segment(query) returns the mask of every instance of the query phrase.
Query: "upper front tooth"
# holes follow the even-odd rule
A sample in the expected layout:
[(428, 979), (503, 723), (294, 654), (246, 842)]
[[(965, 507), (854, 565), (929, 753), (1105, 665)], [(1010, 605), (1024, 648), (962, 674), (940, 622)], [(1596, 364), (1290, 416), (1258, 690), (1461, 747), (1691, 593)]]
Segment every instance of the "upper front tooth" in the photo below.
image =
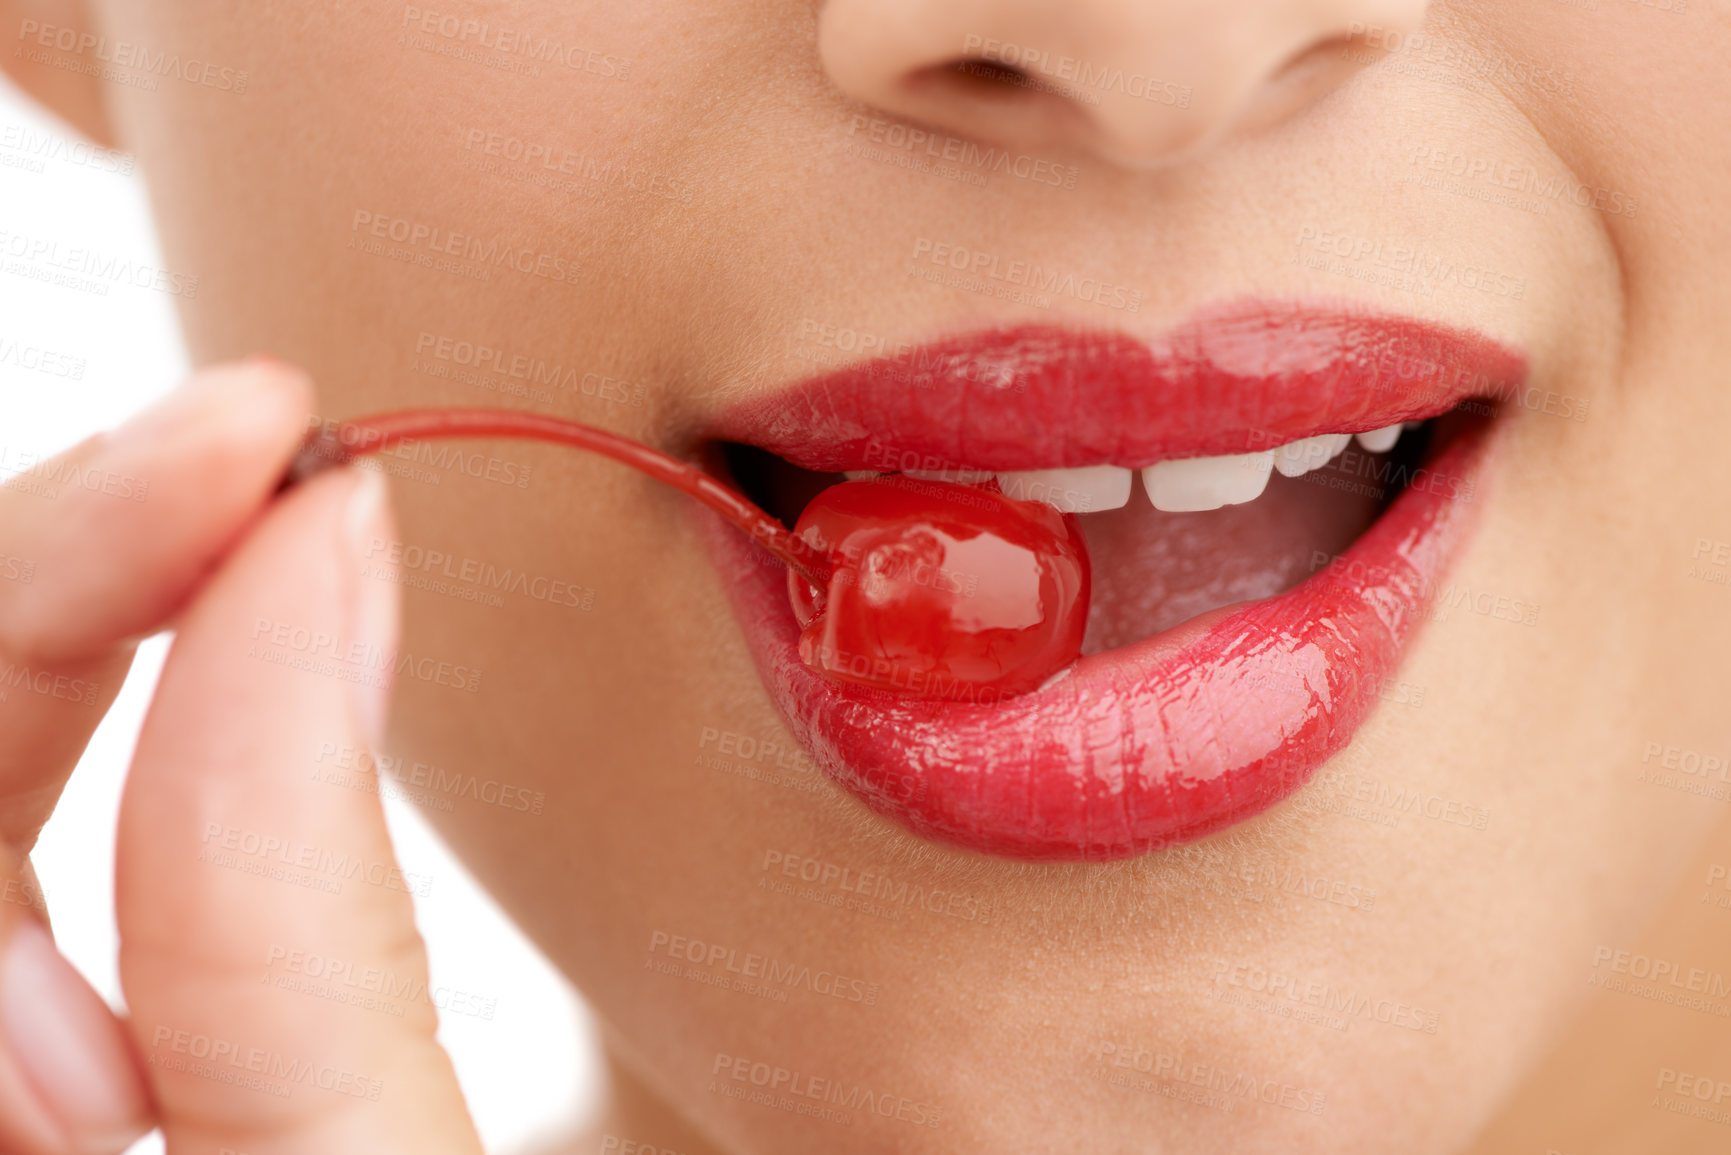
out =
[(1323, 434), (1299, 440), (1280, 447), (1274, 451), (1276, 455), (1274, 468), (1287, 477), (1297, 477), (1326, 465), (1351, 443), (1352, 434)]
[(1271, 450), (1258, 453), (1205, 457), (1163, 461), (1142, 470), (1143, 484), (1155, 508), (1165, 512), (1200, 512), (1252, 501), (1263, 493), (1275, 463), (1276, 451)]
[(1046, 502), (1067, 513), (1099, 512), (1123, 507), (1128, 501), (1131, 488), (1131, 473), (1130, 469), (1109, 465), (1062, 469), (1000, 472), (996, 475), (1000, 488), (1007, 497), (1017, 500)]
[(1380, 429), (1358, 433), (1356, 437), (1360, 445), (1366, 450), (1373, 453), (1386, 452), (1396, 444), (1404, 428), (1401, 422)]

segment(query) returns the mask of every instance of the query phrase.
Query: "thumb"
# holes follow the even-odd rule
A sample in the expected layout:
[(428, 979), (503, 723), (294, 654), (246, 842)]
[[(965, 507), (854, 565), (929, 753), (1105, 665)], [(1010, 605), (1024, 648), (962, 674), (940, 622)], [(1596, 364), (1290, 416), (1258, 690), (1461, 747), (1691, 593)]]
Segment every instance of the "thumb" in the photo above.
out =
[[(319, 750), (370, 745), (382, 720), (396, 634), (396, 586), (360, 575), (367, 541), (393, 536), (379, 475), (344, 469), (316, 479), (284, 498), (230, 557), (184, 617), (142, 734), (122, 805), (116, 866), (121, 977), (170, 1155), (216, 1155), (225, 1148), (253, 1155), (326, 1155), (352, 1152), (478, 1155), (481, 1150), (448, 1058), (436, 1042), (424, 947), (415, 928), (410, 889), (418, 883), (397, 869), (377, 796), (318, 784), (311, 776)], [(335, 971), (354, 976), (374, 998), (335, 1002), (328, 980)]]

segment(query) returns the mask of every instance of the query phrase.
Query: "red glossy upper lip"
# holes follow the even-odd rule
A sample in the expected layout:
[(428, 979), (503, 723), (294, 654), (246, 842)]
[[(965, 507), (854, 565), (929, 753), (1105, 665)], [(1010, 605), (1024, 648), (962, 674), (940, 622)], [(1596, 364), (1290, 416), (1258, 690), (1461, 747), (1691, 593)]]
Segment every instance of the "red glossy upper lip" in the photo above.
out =
[[(792, 729), (829, 775), (869, 806), (923, 836), (1002, 856), (1034, 860), (1109, 860), (1193, 839), (1254, 815), (1291, 794), (1350, 740), (1399, 664), (1447, 567), (1467, 539), (1484, 440), (1474, 433), (1448, 446), (1336, 564), (1283, 595), (1219, 610), (1138, 644), (1083, 659), (1056, 684), (995, 704), (903, 698), (831, 684), (800, 664), (782, 576), (733, 532), (710, 527), (711, 552), (725, 575), (760, 673)], [(964, 337), (840, 371), (727, 414), (718, 430), (812, 468), (1039, 468), (1107, 462), (1135, 467), (1168, 457), (1259, 450), (1317, 433), (1363, 430), (1435, 415), (1471, 396), (1525, 383), (1524, 357), (1483, 336), (1413, 320), (1259, 303), (1211, 312), (1158, 342), (1049, 329), (1021, 329)]]
[(1258, 451), (1320, 433), (1360, 432), (1433, 416), (1471, 396), (1494, 394), (1526, 377), (1521, 355), (1482, 335), (1429, 322), (1293, 303), (1256, 301), (1209, 310), (1155, 340), (1035, 325), (971, 334), (845, 367), (724, 413), (712, 431), (722, 439), (752, 443), (806, 468), (820, 471), (973, 468), (1013, 470), (1104, 464), (1139, 467), (1168, 458)]

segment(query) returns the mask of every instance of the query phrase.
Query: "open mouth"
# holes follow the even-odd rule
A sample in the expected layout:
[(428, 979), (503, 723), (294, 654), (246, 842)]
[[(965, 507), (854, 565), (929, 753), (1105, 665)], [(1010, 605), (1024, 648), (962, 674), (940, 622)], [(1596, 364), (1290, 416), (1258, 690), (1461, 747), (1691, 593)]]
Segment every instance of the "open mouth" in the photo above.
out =
[(1082, 658), (1036, 691), (995, 701), (900, 695), (820, 678), (801, 663), (783, 572), (737, 534), (708, 533), (765, 683), (793, 731), (830, 776), (875, 810), (922, 836), (1001, 856), (1056, 861), (1115, 859), (1189, 841), (1256, 814), (1291, 794), (1348, 741), (1379, 700), (1472, 521), (1491, 398), (1525, 381), (1524, 358), (1479, 335), (1400, 318), (1259, 302), (1211, 312), (1155, 342), (1040, 327), (981, 333), (854, 365), (731, 413), (715, 431), (711, 465), (790, 527), (812, 497), (852, 476), (886, 473), (997, 487), (1013, 498), (1047, 501), (1077, 518), (1095, 577)]

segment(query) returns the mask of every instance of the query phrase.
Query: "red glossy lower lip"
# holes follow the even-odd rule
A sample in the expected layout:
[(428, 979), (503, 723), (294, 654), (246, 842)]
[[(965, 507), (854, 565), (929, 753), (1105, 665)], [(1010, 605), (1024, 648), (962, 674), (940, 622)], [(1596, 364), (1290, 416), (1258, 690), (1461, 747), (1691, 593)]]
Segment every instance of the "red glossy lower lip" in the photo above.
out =
[(1484, 431), (1473, 429), (1452, 440), (1347, 553), (1286, 594), (1217, 611), (1140, 643), (1082, 659), (1068, 675), (1039, 691), (991, 704), (897, 697), (829, 683), (800, 663), (783, 567), (712, 518), (706, 537), (729, 586), (760, 672), (793, 732), (831, 777), (874, 810), (921, 836), (1000, 856), (1035, 861), (1111, 860), (1191, 841), (1256, 814), (1289, 796), (1351, 739), (1397, 668), (1445, 569), (1468, 538), (1485, 444)]

